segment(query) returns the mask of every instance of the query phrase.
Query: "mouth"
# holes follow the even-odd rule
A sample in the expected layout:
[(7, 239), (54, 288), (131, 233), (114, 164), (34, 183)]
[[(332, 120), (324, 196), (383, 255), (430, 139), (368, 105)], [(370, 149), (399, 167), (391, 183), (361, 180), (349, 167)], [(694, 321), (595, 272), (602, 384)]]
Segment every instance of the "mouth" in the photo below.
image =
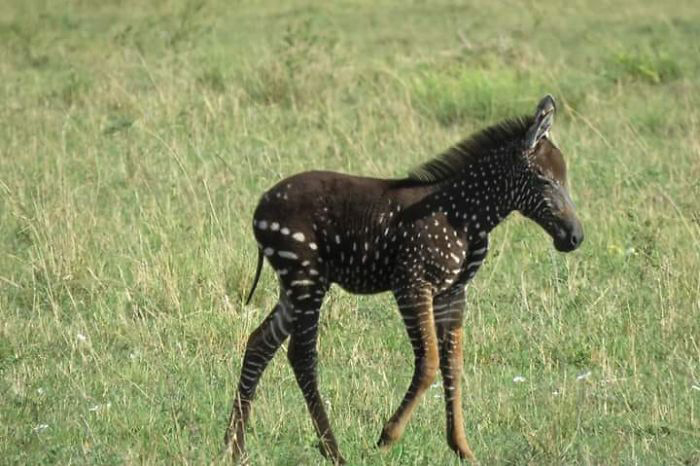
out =
[(559, 252), (564, 252), (564, 253), (573, 251), (579, 247), (579, 245), (565, 240), (559, 241), (555, 239), (554, 241), (554, 245), (555, 249)]
[(570, 252), (579, 248), (583, 241), (583, 234), (580, 228), (574, 228), (570, 230), (567, 230), (557, 225), (552, 225), (554, 231), (552, 235), (555, 249), (560, 252)]

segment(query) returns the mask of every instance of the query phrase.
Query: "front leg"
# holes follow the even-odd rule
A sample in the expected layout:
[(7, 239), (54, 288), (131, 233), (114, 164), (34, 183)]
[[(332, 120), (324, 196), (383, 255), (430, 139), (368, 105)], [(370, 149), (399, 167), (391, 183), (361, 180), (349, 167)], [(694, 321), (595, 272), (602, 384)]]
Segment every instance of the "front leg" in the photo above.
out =
[(379, 447), (387, 447), (397, 441), (401, 436), (410, 417), (412, 412), (423, 394), (434, 381), (439, 363), (436, 331), (433, 318), (432, 305), (432, 294), (429, 288), (423, 288), (395, 290), (395, 296), (407, 330), (408, 335), (414, 350), (415, 362), (414, 374), (407, 391), (400, 405), (394, 414), (385, 424), (378, 443)]
[(463, 311), (465, 303), (465, 292), (463, 288), (457, 292), (436, 297), (433, 304), (440, 352), (440, 366), (445, 394), (446, 410), (446, 428), (448, 445), (463, 459), (475, 462), (476, 460), (467, 442), (464, 430), (461, 395), (461, 378), (463, 359), (462, 339), (463, 335), (462, 322)]

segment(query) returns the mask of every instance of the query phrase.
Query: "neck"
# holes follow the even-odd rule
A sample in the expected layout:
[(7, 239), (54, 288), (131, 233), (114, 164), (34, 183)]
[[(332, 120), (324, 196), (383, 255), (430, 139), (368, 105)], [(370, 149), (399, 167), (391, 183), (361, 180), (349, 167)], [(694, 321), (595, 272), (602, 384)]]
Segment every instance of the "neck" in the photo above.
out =
[(475, 241), (479, 239), (485, 239), (491, 230), (497, 226), (504, 218), (514, 210), (514, 200), (512, 194), (514, 187), (514, 178), (510, 163), (504, 157), (489, 157), (478, 159), (468, 165), (456, 176), (437, 185), (432, 197), (436, 206), (448, 216), (451, 224), (465, 232), (469, 241)]

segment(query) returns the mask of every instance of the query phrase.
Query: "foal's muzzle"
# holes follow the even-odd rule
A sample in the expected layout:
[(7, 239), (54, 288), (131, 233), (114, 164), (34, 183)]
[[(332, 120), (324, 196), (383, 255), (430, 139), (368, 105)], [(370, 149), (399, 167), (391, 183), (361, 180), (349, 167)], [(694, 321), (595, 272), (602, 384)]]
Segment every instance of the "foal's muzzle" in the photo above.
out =
[(549, 193), (550, 205), (552, 209), (552, 215), (547, 223), (549, 224), (546, 229), (553, 239), (555, 248), (561, 252), (569, 252), (575, 250), (582, 244), (584, 237), (583, 228), (575, 212), (575, 208), (572, 200), (567, 190), (563, 187), (559, 185), (549, 187), (553, 190)]
[(578, 248), (582, 243), (584, 239), (584, 235), (582, 226), (579, 220), (575, 217), (570, 219), (560, 219), (555, 225), (555, 230), (553, 236), (555, 248), (561, 252), (570, 252)]

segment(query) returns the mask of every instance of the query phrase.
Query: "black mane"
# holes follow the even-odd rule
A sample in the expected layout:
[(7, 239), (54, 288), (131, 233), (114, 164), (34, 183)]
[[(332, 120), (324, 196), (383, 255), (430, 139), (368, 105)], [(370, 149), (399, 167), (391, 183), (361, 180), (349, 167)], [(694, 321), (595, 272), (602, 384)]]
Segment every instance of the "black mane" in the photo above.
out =
[(478, 132), (461, 141), (433, 159), (421, 165), (409, 172), (407, 181), (423, 184), (433, 183), (445, 180), (460, 172), (476, 158), (489, 155), (501, 148), (523, 138), (535, 120), (532, 116), (523, 116), (505, 120)]

